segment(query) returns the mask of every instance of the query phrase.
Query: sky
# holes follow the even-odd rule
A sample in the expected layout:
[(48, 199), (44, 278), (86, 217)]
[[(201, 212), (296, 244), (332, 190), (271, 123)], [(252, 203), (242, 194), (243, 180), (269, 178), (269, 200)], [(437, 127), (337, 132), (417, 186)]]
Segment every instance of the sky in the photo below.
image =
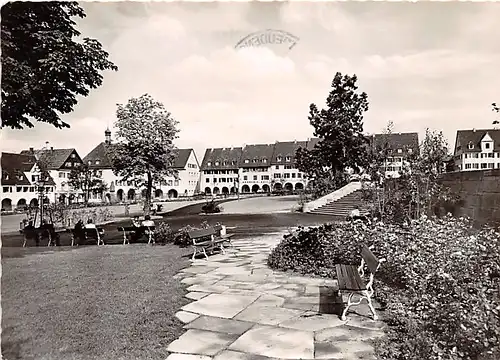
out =
[[(87, 2), (82, 4), (88, 17), (78, 22), (78, 27), (84, 36), (98, 39), (118, 67), (119, 72), (105, 72), (103, 85), (78, 102), (73, 112), (62, 116), (72, 128), (60, 130), (39, 122), (33, 129), (2, 130), (2, 150), (17, 152), (30, 147), (39, 148), (47, 141), (55, 148), (75, 148), (82, 157), (103, 140), (106, 127), (113, 129), (117, 104), (124, 104), (131, 98), (147, 93), (162, 103), (179, 123), (179, 137), (176, 141), (178, 148), (194, 148), (200, 163), (206, 148), (240, 146), (247, 144), (306, 139), (314, 135), (308, 120), (309, 106), (312, 102), (323, 108), (335, 72), (357, 76), (359, 90), (368, 93), (369, 108), (364, 117), (364, 131), (377, 134), (392, 120), (395, 132), (418, 132), (422, 140), (426, 128), (442, 131), (452, 147), (457, 129), (490, 128), (496, 116), (491, 109), (491, 102), (500, 102), (500, 3), (448, 2), (220, 2), (195, 3), (191, 2)], [(294, 48), (275, 44), (235, 49), (235, 45), (246, 35), (267, 29), (286, 31), (299, 38)]]

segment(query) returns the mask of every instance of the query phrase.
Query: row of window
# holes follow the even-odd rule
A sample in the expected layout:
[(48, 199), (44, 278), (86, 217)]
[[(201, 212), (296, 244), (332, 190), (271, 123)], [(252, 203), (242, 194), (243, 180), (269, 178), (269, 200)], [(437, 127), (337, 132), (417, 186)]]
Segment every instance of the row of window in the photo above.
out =
[[(232, 177), (228, 178), (218, 178), (220, 179), (214, 178), (213, 181), (215, 183), (220, 182), (224, 182), (232, 183), (237, 182), (237, 178), (233, 178)], [(206, 178), (206, 183), (209, 183), (210, 181), (210, 179), (208, 178)]]
[[(302, 178), (302, 174), (300, 173), (285, 173), (283, 174), (274, 174), (274, 179), (279, 179), (283, 178), (288, 179)], [(239, 180), (236, 178), (231, 177), (229, 178), (214, 178), (213, 181), (214, 183), (221, 182), (236, 182)], [(261, 175), (260, 180), (264, 181), (268, 181), (270, 180), (270, 176), (268, 175)], [(242, 178), (243, 181), (249, 181), (249, 176), (247, 175), (243, 175)], [(258, 175), (254, 175), (250, 177), (255, 181), (258, 181), (259, 177)], [(206, 183), (210, 183), (210, 178), (205, 178)]]
[(216, 174), (224, 174), (222, 175), (229, 174), (238, 174), (238, 170), (206, 170), (202, 172), (207, 175)]
[(197, 167), (197, 165), (195, 164), (188, 163), (188, 168), (191, 168), (196, 169)]
[[(484, 142), (483, 145), (484, 145), (484, 149), (491, 149), (493, 146), (493, 144), (489, 142)], [(475, 147), (473, 143), (469, 142), (467, 147), (468, 147), (469, 150), (475, 149), (473, 148)]]
[[(480, 163), (482, 164), (476, 163), (472, 164), (468, 163), (470, 164), (465, 164), (465, 169), (493, 169), (495, 168), (495, 164), (493, 163)], [(497, 163), (497, 168), (499, 168), (500, 170), (500, 163)]]
[[(244, 163), (246, 164), (251, 163), (259, 163), (257, 162), (267, 163), (267, 158), (255, 158), (253, 159), (244, 159)], [(223, 162), (222, 160), (222, 165), (226, 166), (230, 164), (232, 165), (236, 165), (236, 161), (235, 160), (229, 161), (224, 160)], [(283, 158), (282, 156), (278, 156), (277, 158), (276, 156), (276, 161), (280, 162), (284, 159)], [(291, 162), (291, 156), (286, 156), (285, 159), (286, 162)], [(219, 166), (221, 164), (220, 161), (215, 161), (215, 166)], [(213, 162), (207, 162), (207, 166), (211, 166)]]
[[(32, 187), (24, 186), (17, 186), (16, 188), (16, 192), (34, 192), (36, 191), (36, 187), (30, 186)], [(5, 193), (12, 193), (14, 192), (13, 189), (15, 187), (7, 186), (3, 186), (1, 190)], [(47, 192), (54, 192), (53, 187), (45, 187), (44, 191)]]
[[(493, 152), (491, 153), (466, 153), (464, 154), (464, 158), (493, 158), (495, 157), (500, 158), (500, 153), (493, 153)], [(494, 155), (496, 154), (496, 156)]]

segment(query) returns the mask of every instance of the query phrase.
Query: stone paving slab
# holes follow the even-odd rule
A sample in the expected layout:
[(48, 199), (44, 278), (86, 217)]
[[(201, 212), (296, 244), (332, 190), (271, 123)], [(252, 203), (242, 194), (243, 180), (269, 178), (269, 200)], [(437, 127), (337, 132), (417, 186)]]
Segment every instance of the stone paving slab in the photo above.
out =
[(268, 269), (267, 258), (271, 250), (282, 238), (283, 233), (269, 236), (254, 239), (233, 240), (234, 246), (224, 254), (211, 255), (208, 260), (195, 260), (190, 267), (182, 270), (175, 276), (190, 291), (184, 296), (194, 301), (182, 307), (176, 315), (185, 325), (186, 333), (170, 344), (167, 350), (172, 353), (166, 360), (253, 360), (318, 359), (373, 359), (373, 340), (383, 335), (385, 324), (381, 321), (373, 321), (366, 302), (351, 308), (347, 316), (347, 321), (341, 321), (338, 315), (330, 312), (338, 307), (337, 280), (298, 276)]

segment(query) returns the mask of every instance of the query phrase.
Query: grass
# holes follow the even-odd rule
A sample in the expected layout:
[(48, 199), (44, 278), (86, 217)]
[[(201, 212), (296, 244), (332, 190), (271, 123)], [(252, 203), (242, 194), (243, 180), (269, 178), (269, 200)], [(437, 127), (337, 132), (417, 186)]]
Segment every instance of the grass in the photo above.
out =
[(168, 245), (151, 247), (143, 244), (125, 246), (93, 246), (74, 248), (2, 248), (2, 350), (3, 358), (8, 360), (21, 359), (165, 359), (168, 355), (167, 346), (183, 332), (182, 323), (173, 316), (188, 300), (183, 297), (185, 290), (178, 280), (171, 277), (189, 263), (185, 256), (190, 250)]

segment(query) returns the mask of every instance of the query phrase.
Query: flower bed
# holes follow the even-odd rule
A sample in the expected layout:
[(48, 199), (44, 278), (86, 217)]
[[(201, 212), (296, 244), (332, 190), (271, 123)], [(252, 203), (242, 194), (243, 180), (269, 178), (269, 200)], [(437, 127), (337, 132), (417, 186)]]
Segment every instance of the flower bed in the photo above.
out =
[(494, 359), (500, 356), (499, 344), (500, 338), (500, 234), (490, 229), (474, 230), (468, 220), (446, 217), (442, 219), (431, 219), (423, 218), (406, 227), (378, 223), (369, 227), (361, 223), (344, 223), (299, 230), (296, 240), (288, 235), (270, 255), (268, 261), (272, 268), (331, 277), (335, 276), (334, 263), (360, 263), (360, 244), (372, 245), (374, 254), (387, 259), (377, 274), (375, 287), (376, 297), (386, 307), (387, 335), (377, 345), (378, 359)]

